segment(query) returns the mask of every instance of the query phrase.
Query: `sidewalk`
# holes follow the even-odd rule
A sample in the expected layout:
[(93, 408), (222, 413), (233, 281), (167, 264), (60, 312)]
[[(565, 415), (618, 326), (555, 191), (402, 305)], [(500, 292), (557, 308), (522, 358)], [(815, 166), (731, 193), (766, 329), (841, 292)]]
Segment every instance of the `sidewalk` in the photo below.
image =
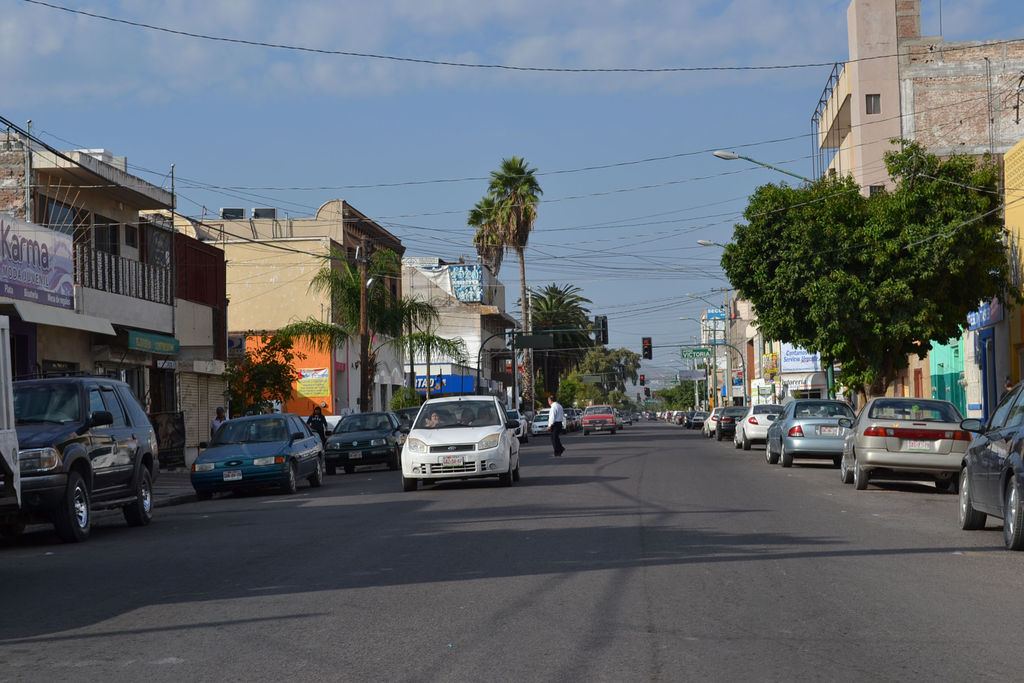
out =
[(154, 507), (163, 507), (197, 501), (195, 492), (191, 484), (189, 472), (183, 468), (173, 470), (160, 470), (156, 478), (153, 489), (153, 501)]

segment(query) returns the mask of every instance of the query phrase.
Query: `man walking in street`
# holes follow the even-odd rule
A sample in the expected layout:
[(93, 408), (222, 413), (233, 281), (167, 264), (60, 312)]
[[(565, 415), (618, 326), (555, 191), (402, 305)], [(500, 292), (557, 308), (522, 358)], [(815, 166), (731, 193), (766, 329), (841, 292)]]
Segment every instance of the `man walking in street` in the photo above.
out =
[(557, 400), (555, 394), (548, 397), (550, 409), (547, 429), (551, 432), (552, 442), (555, 457), (560, 457), (565, 450), (560, 439), (560, 435), (563, 431), (564, 411), (562, 406)]

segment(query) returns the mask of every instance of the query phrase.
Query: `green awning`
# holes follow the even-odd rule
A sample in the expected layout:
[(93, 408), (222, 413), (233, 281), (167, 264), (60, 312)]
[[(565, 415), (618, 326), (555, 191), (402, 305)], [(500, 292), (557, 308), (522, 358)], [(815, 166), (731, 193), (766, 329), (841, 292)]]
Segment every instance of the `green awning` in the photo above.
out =
[(179, 353), (180, 349), (180, 343), (176, 338), (152, 333), (146, 333), (133, 330), (128, 330), (128, 348), (163, 355), (175, 355)]

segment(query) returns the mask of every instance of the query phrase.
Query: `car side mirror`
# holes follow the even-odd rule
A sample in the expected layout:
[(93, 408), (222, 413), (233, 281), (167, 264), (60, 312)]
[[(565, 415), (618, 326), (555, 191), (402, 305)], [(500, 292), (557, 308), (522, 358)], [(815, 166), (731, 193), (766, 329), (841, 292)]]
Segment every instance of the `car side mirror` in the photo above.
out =
[(114, 421), (112, 414), (108, 411), (94, 411), (90, 416), (89, 424), (93, 427), (99, 426), (112, 425)]
[(406, 425), (403, 425), (399, 427), (399, 431), (403, 434), (408, 434), (410, 431), (410, 426)]
[(519, 428), (520, 424), (520, 421), (516, 420), (509, 420), (507, 424), (506, 425), (507, 428), (511, 429), (515, 429)]
[(852, 428), (853, 422), (850, 418), (843, 417), (838, 420), (838, 425), (847, 429)]
[(291, 440), (294, 441), (299, 440), (305, 438), (305, 435), (301, 432), (296, 432), (291, 434)]
[(980, 433), (984, 431), (984, 427), (980, 419), (972, 418), (968, 418), (961, 421), (960, 426), (962, 430), (976, 433)]

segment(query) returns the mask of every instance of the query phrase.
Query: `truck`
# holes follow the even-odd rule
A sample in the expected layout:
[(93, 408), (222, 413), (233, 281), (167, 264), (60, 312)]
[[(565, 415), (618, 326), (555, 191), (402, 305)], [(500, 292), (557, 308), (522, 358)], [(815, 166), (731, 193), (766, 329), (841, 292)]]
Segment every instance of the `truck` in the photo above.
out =
[(13, 379), (11, 367), (10, 325), (8, 316), (0, 316), (0, 475), (2, 482), (0, 489), (0, 531), (16, 531), (21, 525), (21, 493), (20, 470), (18, 458), (18, 445), (13, 404)]

